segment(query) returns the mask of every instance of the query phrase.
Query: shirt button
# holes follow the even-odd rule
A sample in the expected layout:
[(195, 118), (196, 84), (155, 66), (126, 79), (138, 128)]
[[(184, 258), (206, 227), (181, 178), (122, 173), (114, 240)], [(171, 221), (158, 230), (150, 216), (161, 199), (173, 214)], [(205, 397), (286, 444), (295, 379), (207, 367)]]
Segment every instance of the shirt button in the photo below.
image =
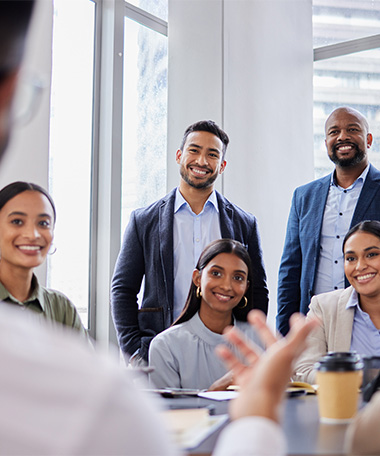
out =
[(199, 242), (200, 241), (198, 237), (196, 240), (196, 242)]
[(347, 190), (344, 190), (344, 193), (347, 193)]
[(337, 290), (339, 288), (335, 286), (334, 289)]
[(339, 215), (342, 216), (344, 214), (340, 212)]
[(338, 235), (335, 237), (338, 239), (341, 237)]
[(338, 260), (335, 260), (334, 263), (337, 264), (338, 262)]

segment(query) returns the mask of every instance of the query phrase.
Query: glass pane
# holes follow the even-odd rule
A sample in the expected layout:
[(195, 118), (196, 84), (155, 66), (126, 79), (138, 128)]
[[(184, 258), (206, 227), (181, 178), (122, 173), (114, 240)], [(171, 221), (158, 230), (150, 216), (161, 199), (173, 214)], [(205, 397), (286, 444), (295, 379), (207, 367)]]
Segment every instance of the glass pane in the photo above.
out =
[(125, 35), (124, 48), (123, 115), (123, 154), (122, 177), (122, 234), (128, 221), (131, 211), (137, 207), (145, 206), (166, 194), (166, 147), (167, 125), (167, 38), (125, 17), (124, 28)]
[(357, 109), (367, 117), (371, 132), (375, 138), (369, 153), (370, 162), (380, 169), (380, 50), (376, 49), (316, 62), (314, 64), (314, 135), (315, 169), (316, 177), (320, 177), (330, 172), (333, 166), (327, 156), (324, 140), (324, 122), (331, 111), (339, 106), (346, 105)]
[(153, 15), (163, 20), (168, 21), (168, 0), (129, 0), (125, 3), (129, 3), (140, 8), (141, 9), (148, 12)]
[(313, 25), (314, 47), (318, 47), (377, 34), (380, 32), (380, 0), (313, 0)]
[(57, 248), (56, 253), (50, 257), (48, 273), (48, 286), (65, 293), (78, 309), (84, 325), (88, 325), (89, 255), (90, 191), (91, 179), (92, 121), (93, 94), (94, 17), (96, 5), (90, 0), (54, 0), (53, 58), (50, 133), (50, 154), (49, 187), (57, 208), (57, 220), (54, 243)]

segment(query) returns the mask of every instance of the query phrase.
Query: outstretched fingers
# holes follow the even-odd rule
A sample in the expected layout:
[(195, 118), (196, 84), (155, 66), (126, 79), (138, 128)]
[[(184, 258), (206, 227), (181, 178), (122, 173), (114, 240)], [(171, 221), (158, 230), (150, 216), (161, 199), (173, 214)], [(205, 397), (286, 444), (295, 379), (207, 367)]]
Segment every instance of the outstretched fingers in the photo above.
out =
[(234, 379), (238, 379), (245, 371), (247, 366), (238, 359), (226, 345), (220, 345), (215, 348), (216, 353), (224, 362), (229, 371), (231, 371)]
[(248, 315), (248, 320), (254, 327), (258, 333), (260, 338), (267, 348), (277, 342), (277, 338), (268, 326), (266, 322), (266, 316), (262, 311), (258, 310), (252, 310)]
[(315, 318), (306, 319), (305, 316), (299, 313), (296, 313), (291, 316), (290, 323), (290, 331), (286, 337), (288, 345), (294, 352), (294, 357), (298, 357), (302, 353), (305, 348), (307, 344), (307, 338), (310, 333), (320, 324), (319, 320)]
[(256, 362), (257, 359), (260, 355), (260, 350), (257, 346), (246, 339), (243, 333), (234, 327), (230, 327), (224, 332), (224, 336), (227, 341), (235, 348), (244, 360), (246, 364), (250, 365)]

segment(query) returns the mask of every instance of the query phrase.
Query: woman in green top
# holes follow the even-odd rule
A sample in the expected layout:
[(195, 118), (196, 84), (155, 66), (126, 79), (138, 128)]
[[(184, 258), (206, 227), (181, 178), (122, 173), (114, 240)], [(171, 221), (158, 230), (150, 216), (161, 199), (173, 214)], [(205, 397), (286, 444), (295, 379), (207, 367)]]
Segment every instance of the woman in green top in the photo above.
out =
[(67, 297), (60, 293), (40, 286), (34, 273), (34, 268), (40, 266), (45, 260), (53, 241), (56, 212), (52, 198), (43, 188), (35, 184), (23, 182), (14, 182), (3, 188), (0, 192), (0, 300), (13, 303), (30, 309), (38, 313), (47, 320), (51, 320), (73, 328), (77, 330), (87, 337), (86, 331), (74, 306)]

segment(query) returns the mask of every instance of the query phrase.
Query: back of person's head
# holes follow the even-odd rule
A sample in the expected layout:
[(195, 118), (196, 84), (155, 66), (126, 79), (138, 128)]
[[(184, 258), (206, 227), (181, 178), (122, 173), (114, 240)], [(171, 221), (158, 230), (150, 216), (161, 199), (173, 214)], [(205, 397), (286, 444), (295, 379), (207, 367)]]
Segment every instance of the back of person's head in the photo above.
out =
[(229, 141), (229, 137), (214, 121), (210, 120), (203, 120), (195, 123), (191, 125), (187, 128), (185, 132), (180, 146), (180, 150), (184, 151), (183, 150), (186, 140), (189, 134), (194, 132), (201, 131), (208, 132), (213, 134), (219, 138), (223, 142), (222, 158), (224, 158)]
[(36, 191), (42, 194), (47, 198), (51, 205), (53, 210), (54, 218), (54, 223), (56, 220), (56, 212), (55, 205), (52, 198), (48, 192), (42, 187), (36, 184), (20, 181), (16, 181), (6, 186), (0, 190), (0, 212), (6, 203), (16, 196), (26, 191)]
[(353, 235), (358, 232), (365, 232), (373, 235), (380, 239), (380, 222), (376, 220), (369, 221), (367, 220), (368, 221), (363, 221), (359, 223), (350, 229), (347, 233), (343, 241), (343, 246), (342, 244), (343, 253), (344, 251), (345, 245), (349, 238)]
[(21, 63), (25, 45), (25, 40), (32, 13), (35, 2), (34, 0), (0, 0), (0, 84), (5, 77), (14, 71), (19, 67)]
[[(235, 255), (239, 258), (246, 264), (248, 271), (247, 278), (249, 286), (245, 294), (248, 303), (243, 302), (233, 309), (233, 314), (237, 320), (246, 321), (248, 312), (254, 308), (252, 296), (252, 269), (250, 257), (246, 248), (238, 241), (230, 239), (219, 239), (212, 242), (207, 246), (205, 248), (201, 254), (197, 264), (196, 269), (201, 273), (208, 264), (219, 254), (226, 253)], [(173, 324), (174, 325), (182, 323), (191, 319), (200, 309), (201, 299), (197, 293), (197, 286), (192, 281), (188, 296), (183, 310), (178, 318)]]

